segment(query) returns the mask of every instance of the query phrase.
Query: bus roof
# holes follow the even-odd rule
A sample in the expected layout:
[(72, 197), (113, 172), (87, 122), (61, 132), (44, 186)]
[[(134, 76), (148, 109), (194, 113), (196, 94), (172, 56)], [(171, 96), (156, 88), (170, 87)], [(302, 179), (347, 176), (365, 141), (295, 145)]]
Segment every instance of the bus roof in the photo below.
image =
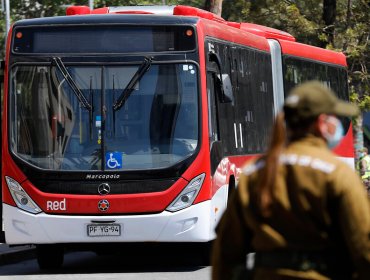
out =
[(150, 15), (124, 14), (126, 15), (119, 14), (115, 14), (111, 16), (108, 16), (100, 14), (95, 15), (67, 16), (50, 17), (29, 19), (17, 21), (14, 26), (19, 26), (52, 25), (66, 25), (89, 24), (144, 24), (153, 25), (153, 23), (160, 25), (173, 24), (181, 24), (185, 25), (189, 24), (192, 25), (197, 23), (198, 19), (189, 17), (173, 17), (167, 16), (163, 17), (159, 17), (155, 15)]
[(346, 58), (343, 53), (325, 49), (317, 47), (296, 42), (287, 41), (283, 40), (278, 40), (281, 46), (282, 51), (283, 55), (293, 56), (303, 58), (310, 60), (320, 61), (324, 63), (327, 63), (339, 65), (345, 67), (347, 66)]
[(220, 24), (214, 21), (200, 18), (198, 25), (202, 27), (201, 28), (204, 36), (207, 37), (207, 36), (231, 42), (253, 48), (269, 52), (270, 47), (266, 38), (253, 34), (243, 30), (239, 30), (235, 28), (228, 25)]
[[(149, 15), (171, 16), (175, 18), (181, 18), (185, 20), (187, 18), (193, 18), (202, 29), (203, 36), (208, 36), (235, 43), (266, 51), (269, 51), (269, 45), (265, 38), (254, 32), (250, 32), (244, 25), (238, 27), (234, 24), (226, 21), (213, 13), (193, 7), (187, 6), (177, 5), (175, 6), (131, 6), (111, 7), (107, 7), (91, 10), (86, 6), (71, 6), (67, 8), (66, 13), (68, 15), (104, 14)], [(157, 17), (156, 22), (160, 21), (159, 17)], [(275, 30), (279, 32), (284, 32)]]

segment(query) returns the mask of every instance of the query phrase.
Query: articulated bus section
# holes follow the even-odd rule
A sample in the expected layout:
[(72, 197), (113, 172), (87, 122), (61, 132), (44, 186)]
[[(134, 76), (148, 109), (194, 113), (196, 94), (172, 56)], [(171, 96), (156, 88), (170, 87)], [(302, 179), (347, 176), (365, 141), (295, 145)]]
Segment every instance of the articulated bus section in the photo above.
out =
[[(11, 245), (36, 244), (41, 268), (58, 267), (63, 263), (63, 248), (69, 244), (78, 245), (137, 242), (189, 242), (207, 244), (215, 238), (214, 229), (227, 205), (228, 196), (236, 188), (242, 166), (249, 160), (262, 154), (268, 144), (270, 129), (288, 91), (297, 84), (314, 79), (324, 82), (343, 99), (348, 99), (345, 58), (343, 54), (297, 43), (289, 33), (253, 24), (229, 22), (206, 11), (186, 6), (150, 7), (120, 7), (91, 10), (87, 7), (69, 7), (66, 17), (43, 18), (19, 21), (11, 29), (6, 52), (2, 149), (2, 192), (3, 220), (6, 242)], [(348, 133), (335, 152), (349, 163), (353, 162), (353, 141), (350, 121), (344, 120)]]

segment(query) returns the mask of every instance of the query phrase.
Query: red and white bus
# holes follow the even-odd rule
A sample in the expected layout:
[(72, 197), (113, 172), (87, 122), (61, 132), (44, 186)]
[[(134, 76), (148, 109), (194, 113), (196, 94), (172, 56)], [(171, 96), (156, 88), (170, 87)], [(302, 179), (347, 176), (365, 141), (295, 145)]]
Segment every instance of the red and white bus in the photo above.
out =
[[(235, 188), (242, 165), (249, 159), (265, 151), (274, 117), (290, 88), (306, 80), (322, 80), (344, 99), (348, 99), (346, 68), (346, 60), (343, 54), (298, 43), (291, 35), (281, 31), (253, 24), (229, 22), (208, 12), (188, 6), (132, 7), (119, 7), (90, 10), (87, 6), (68, 7), (67, 16), (24, 20), (15, 23), (9, 33), (6, 55), (2, 150), (3, 221), (6, 243), (11, 245), (32, 244), (37, 245), (40, 268), (59, 267), (63, 261), (63, 248), (69, 244), (97, 244), (141, 242), (189, 242), (208, 243), (215, 238), (214, 229), (226, 206), (229, 193)], [(346, 136), (337, 151), (339, 156), (353, 164), (352, 132), (348, 121)]]

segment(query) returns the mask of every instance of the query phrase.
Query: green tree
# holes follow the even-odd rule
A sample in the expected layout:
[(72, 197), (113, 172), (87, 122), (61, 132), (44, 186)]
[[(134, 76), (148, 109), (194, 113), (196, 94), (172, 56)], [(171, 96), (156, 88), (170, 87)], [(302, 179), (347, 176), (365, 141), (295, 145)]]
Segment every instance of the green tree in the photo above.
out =
[(205, 3), (204, 8), (209, 11), (210, 11), (215, 14), (219, 16), (221, 16), (222, 12), (222, 8), (223, 0), (206, 0)]

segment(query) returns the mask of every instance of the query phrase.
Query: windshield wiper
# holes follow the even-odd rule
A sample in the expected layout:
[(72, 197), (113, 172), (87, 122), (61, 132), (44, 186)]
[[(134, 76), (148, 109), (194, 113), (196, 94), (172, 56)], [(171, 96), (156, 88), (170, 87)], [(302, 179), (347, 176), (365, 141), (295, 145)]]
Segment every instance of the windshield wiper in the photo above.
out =
[(115, 102), (113, 106), (113, 110), (116, 111), (120, 109), (124, 104), (131, 94), (134, 89), (136, 85), (144, 75), (145, 73), (150, 67), (152, 63), (152, 58), (150, 58), (146, 57), (143, 62), (138, 69), (129, 82), (126, 87), (122, 92), (118, 99)]
[(52, 59), (55, 64), (67, 82), (70, 86), (72, 90), (84, 108), (90, 111), (91, 112), (93, 108), (76, 84), (72, 77), (65, 66), (60, 57), (53, 57)]

